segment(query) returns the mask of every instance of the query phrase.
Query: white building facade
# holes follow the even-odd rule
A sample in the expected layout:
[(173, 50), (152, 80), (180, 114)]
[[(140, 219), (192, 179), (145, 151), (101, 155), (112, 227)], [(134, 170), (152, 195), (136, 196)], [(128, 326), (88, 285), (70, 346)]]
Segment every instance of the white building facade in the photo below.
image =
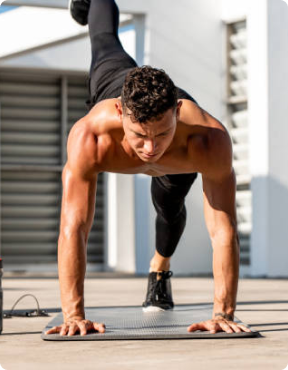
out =
[[(136, 59), (139, 65), (148, 64), (165, 70), (177, 85), (189, 92), (203, 108), (223, 123), (228, 129), (234, 144), (234, 165), (237, 177), (237, 206), (241, 247), (240, 276), (288, 277), (288, 252), (286, 246), (288, 235), (286, 211), (288, 207), (288, 171), (285, 160), (288, 156), (287, 133), (288, 99), (288, 5), (282, 0), (225, 0), (193, 2), (186, 0), (175, 2), (148, 0), (143, 1), (117, 0), (122, 16), (123, 33), (121, 37), (126, 50)], [(106, 270), (123, 271), (140, 274), (146, 274), (155, 249), (155, 211), (151, 202), (150, 189), (151, 177), (144, 175), (124, 175), (105, 173), (103, 180), (103, 201), (104, 207), (103, 226), (104, 238), (102, 268)], [(40, 71), (63, 72), (85, 78), (90, 62), (90, 46), (86, 28), (71, 23), (67, 10), (64, 17), (63, 9), (68, 6), (66, 1), (25, 0), (21, 1), (7, 0), (6, 5), (42, 5), (59, 26), (67, 21), (67, 33), (57, 37), (57, 28), (41, 36), (45, 42), (33, 44), (34, 37), (27, 35), (30, 44), (18, 45), (16, 49), (2, 50), (0, 54), (0, 75), (11, 69)], [(171, 262), (171, 268), (176, 275), (211, 275), (213, 252), (204, 221), (201, 176), (199, 176), (186, 198), (187, 216), (186, 228)], [(33, 6), (26, 11), (37, 11)]]

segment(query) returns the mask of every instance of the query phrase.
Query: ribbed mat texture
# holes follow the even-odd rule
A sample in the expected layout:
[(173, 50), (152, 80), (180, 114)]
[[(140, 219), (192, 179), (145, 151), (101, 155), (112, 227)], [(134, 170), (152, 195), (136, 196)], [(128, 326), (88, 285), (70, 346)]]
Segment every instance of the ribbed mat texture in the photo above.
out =
[(239, 320), (238, 318), (234, 317), (234, 321), (242, 324), (254, 331), (250, 332), (233, 333), (219, 332), (212, 334), (208, 331), (187, 332), (187, 327), (194, 323), (211, 319), (212, 317), (213, 306), (209, 304), (200, 305), (194, 304), (192, 305), (175, 305), (174, 310), (162, 312), (143, 312), (141, 307), (137, 306), (129, 307), (107, 307), (85, 308), (85, 317), (93, 322), (104, 323), (106, 326), (106, 333), (89, 333), (83, 337), (79, 333), (72, 336), (61, 336), (58, 334), (44, 334), (48, 329), (63, 324), (63, 317), (62, 313), (58, 314), (55, 318), (50, 321), (41, 334), (42, 340), (58, 340), (62, 341), (85, 340), (129, 340), (160, 339), (173, 339), (226, 338), (249, 337), (258, 336), (258, 332), (254, 330)]

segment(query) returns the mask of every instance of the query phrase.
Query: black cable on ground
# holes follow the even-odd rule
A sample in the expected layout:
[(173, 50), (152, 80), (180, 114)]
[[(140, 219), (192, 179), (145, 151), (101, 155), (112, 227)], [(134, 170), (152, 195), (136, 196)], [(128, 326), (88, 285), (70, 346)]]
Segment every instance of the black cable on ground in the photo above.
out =
[[(41, 310), (40, 307), (39, 303), (36, 297), (32, 294), (24, 294), (15, 302), (11, 309), (8, 313), (3, 313), (3, 318), (11, 318), (12, 316), (23, 317), (30, 317), (45, 316), (49, 316), (49, 315), (46, 310)], [(14, 309), (17, 304), (22, 298), (26, 297), (27, 296), (32, 296), (36, 301), (37, 306), (37, 310), (17, 310), (17, 313)], [(15, 311), (14, 313), (12, 312)]]

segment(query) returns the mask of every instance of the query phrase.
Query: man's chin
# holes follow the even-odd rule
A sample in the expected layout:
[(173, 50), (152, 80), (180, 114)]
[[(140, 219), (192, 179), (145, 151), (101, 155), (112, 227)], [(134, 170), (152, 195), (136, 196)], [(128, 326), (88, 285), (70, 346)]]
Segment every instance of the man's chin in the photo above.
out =
[(152, 161), (158, 160), (158, 159), (162, 156), (158, 154), (154, 156), (148, 156), (142, 153), (141, 153), (138, 155), (142, 160), (151, 162)]

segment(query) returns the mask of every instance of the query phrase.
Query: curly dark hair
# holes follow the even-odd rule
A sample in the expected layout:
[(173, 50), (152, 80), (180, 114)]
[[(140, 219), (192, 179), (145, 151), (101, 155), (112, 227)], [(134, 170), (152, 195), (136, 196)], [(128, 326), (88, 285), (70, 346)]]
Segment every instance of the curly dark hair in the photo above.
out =
[(121, 92), (121, 97), (123, 109), (123, 113), (127, 114), (127, 108), (132, 112), (130, 116), (132, 122), (146, 123), (146, 122), (160, 119), (167, 110), (177, 107), (177, 90), (173, 82), (164, 70), (153, 68), (147, 65), (134, 68), (127, 73)]

